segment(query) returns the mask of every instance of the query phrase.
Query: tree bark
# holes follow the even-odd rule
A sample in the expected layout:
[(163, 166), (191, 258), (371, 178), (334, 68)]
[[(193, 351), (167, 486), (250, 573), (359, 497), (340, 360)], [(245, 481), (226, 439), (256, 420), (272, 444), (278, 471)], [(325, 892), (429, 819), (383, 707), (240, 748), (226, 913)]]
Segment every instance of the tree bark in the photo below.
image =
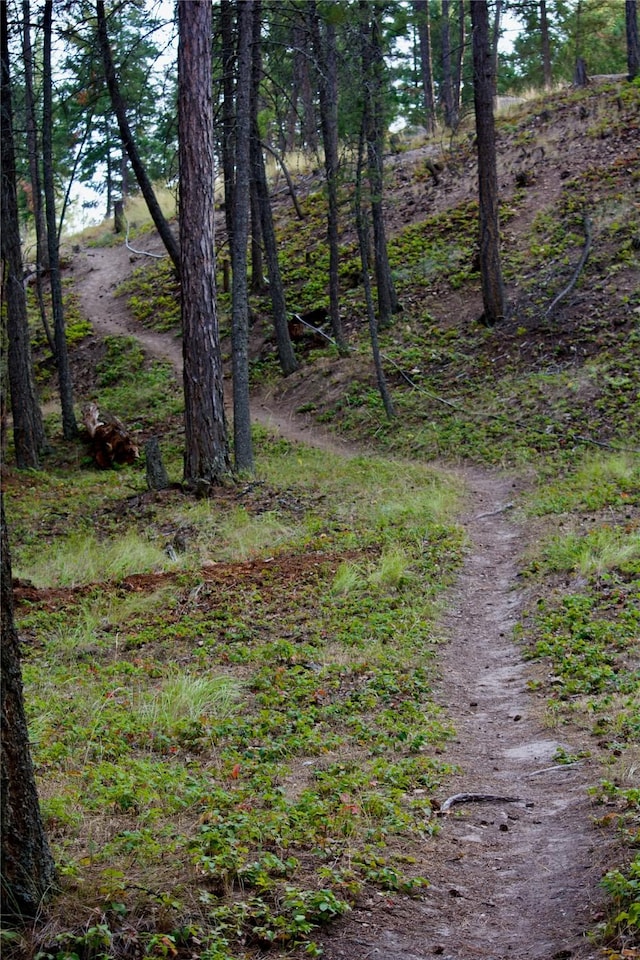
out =
[(420, 72), (424, 103), (425, 129), (429, 135), (435, 134), (436, 128), (436, 110), (432, 63), (431, 30), (428, 0), (414, 0), (413, 5), (417, 23), (420, 58)]
[(251, 236), (250, 243), (251, 277), (250, 289), (253, 294), (264, 294), (268, 288), (265, 281), (264, 270), (264, 261), (262, 243), (262, 236), (260, 220), (260, 206), (255, 182), (251, 176), (250, 189), (250, 210), (251, 214), (250, 223)]
[(121, 95), (116, 75), (108, 37), (104, 0), (96, 0), (96, 7), (98, 30), (98, 37), (104, 68), (106, 81), (112, 105), (118, 124), (120, 136), (153, 222), (171, 259), (177, 274), (180, 275), (180, 266), (181, 260), (179, 248), (169, 225), (162, 212), (141, 159), (127, 119), (126, 107)]
[(210, 0), (179, 0), (177, 7), (179, 30), (178, 63), (178, 123), (179, 129), (181, 314), (182, 318), (185, 410), (185, 440), (184, 477), (187, 484), (219, 484), (231, 471), (224, 404), (222, 364), (219, 337), (215, 283), (214, 224), (214, 153), (211, 44), (212, 10)]
[(320, 111), (328, 205), (327, 216), (327, 239), (329, 250), (329, 277), (330, 319), (333, 332), (339, 351), (345, 352), (346, 345), (340, 313), (339, 277), (338, 183), (339, 162), (338, 143), (338, 75), (335, 25), (330, 21), (326, 23), (323, 36), (316, 0), (308, 0), (308, 16), (317, 68)]
[(43, 71), (43, 164), (50, 288), (53, 319), (56, 363), (60, 393), (63, 435), (66, 440), (74, 439), (78, 431), (73, 402), (73, 385), (67, 347), (59, 259), (59, 246), (56, 216), (52, 142), (53, 136), (51, 58), (53, 0), (46, 0), (44, 8)]
[(494, 113), (495, 79), (489, 31), (487, 0), (475, 0), (471, 5), (473, 37), (474, 95), (478, 160), (479, 195), (480, 259), (484, 311), (483, 322), (491, 326), (503, 319), (506, 313), (506, 302), (501, 267), (499, 229), (499, 212)]
[(457, 48), (455, 52), (454, 65), (452, 80), (452, 129), (457, 129), (460, 119), (460, 115), (462, 99), (462, 79), (466, 38), (465, 7), (465, 0), (459, 0), (458, 7), (458, 39)]
[(251, 96), (252, 100), (251, 119), (251, 169), (256, 197), (256, 206), (259, 217), (269, 279), (269, 289), (271, 298), (277, 351), (281, 368), (286, 377), (299, 368), (289, 335), (285, 297), (279, 267), (276, 240), (261, 142), (257, 121), (257, 98), (262, 71), (260, 47), (261, 23), (261, 0), (255, 0), (253, 22), (253, 43)]
[(161, 490), (166, 489), (170, 486), (168, 476), (163, 462), (158, 439), (157, 437), (151, 437), (146, 442), (144, 446), (147, 484), (150, 490)]
[(550, 89), (552, 85), (552, 72), (550, 43), (549, 28), (547, 12), (546, 0), (540, 0), (540, 20), (541, 42), (541, 49), (543, 72), (543, 80), (545, 89)]
[(369, 275), (369, 226), (367, 217), (362, 206), (361, 191), (364, 144), (362, 136), (359, 144), (355, 199), (355, 215), (362, 270), (362, 274), (372, 351), (378, 387), (386, 414), (388, 419), (393, 419), (396, 413), (384, 373), (379, 345), (378, 330), (378, 323), (375, 313)]
[(40, 270), (47, 270), (47, 263), (46, 223), (42, 195), (42, 185), (40, 176), (38, 138), (33, 82), (33, 54), (31, 41), (30, 16), (30, 5), (29, 0), (23, 0), (23, 48), (25, 79), (25, 100), (26, 132), (30, 177), (32, 188), (33, 216), (36, 230), (37, 256), (37, 263)]
[(6, 305), (8, 379), (11, 399), (16, 462), (19, 469), (39, 468), (39, 458), (45, 446), (45, 434), (34, 381), (24, 285), (16, 185), (15, 161), (8, 42), (7, 5), (2, 3), (0, 13), (0, 56), (1, 60), (0, 131), (1, 188), (0, 195), (2, 216), (1, 251), (3, 265), (2, 286), (2, 299)]
[(366, 0), (360, 0), (362, 69), (365, 86), (363, 123), (367, 150), (367, 163), (374, 241), (374, 252), (379, 320), (380, 326), (388, 326), (392, 321), (392, 317), (399, 307), (389, 265), (383, 207), (383, 139), (384, 135), (382, 111), (382, 52), (380, 40), (379, 10)]
[(233, 198), (231, 251), (232, 267), (232, 357), (234, 425), (234, 460), (236, 472), (254, 473), (254, 462), (251, 432), (248, 347), (249, 311), (247, 265), (247, 250), (249, 234), (250, 195), (251, 81), (251, 46), (253, 26), (253, 0), (243, 0), (237, 4), (237, 67), (235, 126), (235, 180)]
[(573, 79), (574, 86), (583, 87), (587, 86), (589, 81), (588, 78), (586, 63), (582, 57), (577, 57), (574, 73), (574, 81)]
[(640, 46), (638, 26), (637, 0), (625, 0), (625, 14), (628, 70), (628, 80), (633, 81), (636, 77), (640, 69)]
[(495, 5), (493, 27), (492, 47), (493, 67), (494, 76), (497, 81), (499, 62), (499, 52), (498, 50), (500, 37), (502, 10), (502, 0), (495, 0)]
[(31, 40), (30, 7), (29, 0), (23, 0), (23, 45), (26, 134), (34, 223), (36, 235), (36, 289), (40, 316), (51, 353), (55, 358), (55, 341), (48, 322), (43, 285), (43, 273), (48, 269), (48, 258), (46, 224), (39, 160), (40, 155), (33, 83), (33, 54)]
[(573, 83), (578, 87), (585, 87), (588, 83), (587, 65), (583, 55), (583, 9), (582, 0), (578, 0), (575, 9), (575, 36), (576, 58)]
[[(315, 106), (310, 74), (309, 58), (306, 49), (306, 38), (303, 24), (295, 23), (292, 30), (293, 62), (293, 104), (298, 104), (301, 100), (302, 106), (302, 115), (300, 126), (301, 147), (311, 153), (315, 153), (317, 149), (317, 130)], [(296, 111), (293, 105), (291, 111)]]
[(219, 17), (222, 52), (222, 143), (221, 147), (225, 202), (225, 219), (229, 248), (232, 248), (235, 171), (234, 159), (235, 149), (235, 111), (234, 107), (235, 67), (236, 58), (233, 31), (233, 9), (231, 0), (221, 0)]
[(449, 0), (442, 0), (441, 7), (441, 22), (442, 72), (441, 97), (445, 125), (449, 128), (453, 129), (453, 105), (452, 82), (450, 27), (450, 7)]
[(56, 882), (55, 867), (43, 827), (30, 751), (24, 705), (18, 634), (14, 622), (11, 565), (3, 499), (0, 495), (1, 567), (1, 729), (0, 754), (1, 882), (0, 911), (3, 922), (36, 917), (44, 899), (53, 891)]
[(124, 202), (121, 198), (114, 201), (114, 232), (117, 234), (126, 233), (126, 226), (124, 210)]

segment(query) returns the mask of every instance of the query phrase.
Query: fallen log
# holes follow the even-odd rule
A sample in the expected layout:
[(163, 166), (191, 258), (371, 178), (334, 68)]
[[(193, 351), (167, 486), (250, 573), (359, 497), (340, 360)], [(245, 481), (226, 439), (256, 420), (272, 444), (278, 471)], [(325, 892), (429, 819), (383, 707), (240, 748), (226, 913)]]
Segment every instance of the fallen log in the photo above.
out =
[(440, 814), (447, 813), (454, 805), (474, 802), (491, 803), (508, 803), (525, 802), (523, 798), (506, 796), (489, 794), (469, 793), (460, 793), (447, 798), (442, 804), (438, 812)]
[(83, 411), (83, 420), (89, 439), (89, 446), (91, 454), (97, 466), (102, 469), (109, 469), (115, 464), (132, 464), (139, 456), (139, 448), (123, 424), (118, 418), (106, 413), (101, 414), (96, 403), (91, 403), (86, 405)]

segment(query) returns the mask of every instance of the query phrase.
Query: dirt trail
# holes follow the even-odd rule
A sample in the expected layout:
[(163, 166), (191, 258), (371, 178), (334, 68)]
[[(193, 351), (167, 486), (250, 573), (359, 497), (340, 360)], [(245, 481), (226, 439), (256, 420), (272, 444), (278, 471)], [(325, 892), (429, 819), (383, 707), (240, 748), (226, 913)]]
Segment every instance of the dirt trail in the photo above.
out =
[(443, 647), (438, 698), (454, 721), (457, 734), (445, 757), (461, 771), (450, 784), (451, 792), (522, 798), (522, 802), (457, 803), (441, 816), (438, 841), (426, 843), (423, 870), (432, 883), (421, 903), (395, 896), (383, 905), (373, 900), (355, 912), (339, 937), (328, 938), (324, 948), (328, 960), (346, 957), (417, 960), (438, 956), (452, 960), (542, 960), (602, 957), (602, 952), (586, 940), (584, 931), (592, 927), (599, 910), (599, 883), (605, 860), (602, 839), (591, 822), (586, 789), (590, 774), (584, 765), (559, 766), (551, 761), (559, 745), (571, 752), (571, 744), (558, 742), (544, 723), (541, 704), (526, 684), (532, 675), (512, 638), (522, 601), (516, 574), (523, 541), (517, 525), (511, 520), (509, 508), (514, 492), (511, 478), (475, 470), (462, 472), (469, 491), (468, 511), (462, 519), (471, 542), (464, 568), (450, 595), (442, 625), (449, 642)]
[[(149, 356), (170, 362), (181, 378), (183, 364), (181, 339), (169, 333), (158, 333), (142, 327), (132, 319), (125, 297), (115, 295), (116, 290), (132, 272), (146, 261), (146, 256), (129, 250), (123, 245), (117, 247), (89, 248), (76, 254), (73, 269), (74, 287), (79, 296), (82, 313), (91, 321), (96, 333), (101, 336), (135, 336)], [(349, 455), (349, 449), (346, 443), (322, 430), (311, 422), (273, 403), (270, 394), (266, 392), (252, 401), (252, 416), (254, 420), (281, 433), (293, 441), (312, 442), (334, 452)], [(145, 251), (157, 255), (162, 248), (158, 239), (151, 236), (144, 240)], [(231, 407), (231, 391), (229, 386), (226, 406)]]
[[(425, 841), (424, 862), (416, 867), (432, 884), (420, 900), (396, 894), (378, 895), (361, 905), (322, 939), (326, 960), (425, 960), (434, 956), (458, 960), (559, 960), (597, 958), (603, 954), (583, 936), (599, 913), (599, 882), (606, 861), (605, 842), (591, 822), (586, 786), (597, 777), (587, 764), (560, 766), (551, 761), (559, 745), (572, 754), (571, 743), (558, 743), (544, 721), (542, 703), (527, 685), (534, 672), (522, 660), (512, 635), (523, 601), (516, 578), (524, 537), (508, 506), (516, 493), (510, 476), (465, 468), (460, 472), (468, 490), (467, 514), (462, 518), (471, 544), (467, 560), (446, 607), (441, 629), (449, 642), (442, 645), (441, 674), (437, 695), (458, 731), (444, 758), (459, 768), (450, 792), (487, 794), (522, 798), (521, 802), (458, 803), (439, 818), (439, 839)], [(151, 355), (172, 361), (179, 371), (182, 361), (180, 340), (134, 327), (124, 300), (111, 294), (140, 260), (123, 247), (87, 251), (77, 256), (74, 273), (82, 310), (99, 334), (134, 334)], [(290, 438), (349, 453), (340, 443), (263, 397), (254, 408), (254, 417)]]

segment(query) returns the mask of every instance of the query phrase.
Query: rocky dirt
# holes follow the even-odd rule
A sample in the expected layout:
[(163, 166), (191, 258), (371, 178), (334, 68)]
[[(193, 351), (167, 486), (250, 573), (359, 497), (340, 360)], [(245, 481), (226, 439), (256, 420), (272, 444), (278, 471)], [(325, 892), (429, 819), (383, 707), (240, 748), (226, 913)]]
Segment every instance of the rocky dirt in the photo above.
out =
[[(545, 719), (543, 705), (529, 685), (537, 669), (524, 663), (512, 633), (524, 600), (518, 577), (519, 560), (526, 546), (525, 531), (510, 508), (522, 481), (505, 474), (480, 471), (461, 469), (468, 493), (463, 521), (470, 543), (467, 561), (448, 599), (442, 621), (441, 674), (437, 694), (458, 731), (445, 757), (459, 769), (454, 781), (454, 792), (517, 799), (465, 800), (439, 813), (439, 840), (425, 843), (424, 862), (417, 864), (417, 871), (430, 879), (430, 886), (418, 900), (394, 893), (373, 894), (323, 936), (322, 943), (327, 960), (425, 960), (431, 958), (511, 960), (585, 960), (603, 956), (585, 935), (599, 919), (601, 894), (597, 885), (606, 863), (605, 839), (592, 823), (586, 785), (597, 777), (587, 761), (563, 766), (551, 762), (558, 746), (573, 754), (580, 745), (558, 742)], [(76, 254), (72, 268), (83, 314), (91, 320), (97, 337), (125, 333), (136, 335), (149, 355), (171, 361), (179, 372), (182, 361), (179, 339), (135, 327), (122, 298), (113, 297), (115, 288), (143, 258), (123, 247), (82, 250)], [(290, 439), (320, 445), (348, 456), (353, 449), (303, 420), (271, 396), (255, 400), (253, 416)]]

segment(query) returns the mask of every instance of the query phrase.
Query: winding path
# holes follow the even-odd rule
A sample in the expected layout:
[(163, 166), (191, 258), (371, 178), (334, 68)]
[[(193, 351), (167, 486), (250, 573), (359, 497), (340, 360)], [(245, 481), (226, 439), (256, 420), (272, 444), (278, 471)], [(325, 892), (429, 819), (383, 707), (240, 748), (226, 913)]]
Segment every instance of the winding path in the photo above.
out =
[[(514, 521), (509, 505), (516, 494), (514, 480), (505, 474), (459, 468), (469, 495), (463, 522), (471, 544), (461, 575), (449, 596), (441, 628), (449, 643), (443, 644), (437, 695), (458, 731), (444, 758), (457, 767), (452, 792), (519, 797), (521, 802), (460, 803), (438, 818), (439, 836), (435, 843), (427, 839), (421, 871), (432, 883), (421, 900), (394, 894), (364, 902), (321, 939), (326, 960), (424, 960), (437, 956), (450, 960), (591, 960), (603, 954), (583, 936), (598, 914), (600, 895), (598, 884), (605, 865), (605, 840), (592, 825), (586, 787), (597, 775), (584, 764), (560, 766), (551, 761), (559, 745), (571, 754), (572, 744), (558, 742), (543, 717), (544, 705), (529, 685), (535, 669), (524, 663), (512, 635), (524, 601), (518, 582), (518, 561), (523, 549), (523, 529)], [(125, 302), (112, 294), (137, 261), (124, 247), (87, 250), (77, 255), (74, 271), (81, 307), (98, 334), (133, 334), (151, 355), (171, 361), (179, 372), (182, 362), (180, 341), (169, 335), (142, 330), (132, 324)], [(257, 405), (253, 416), (291, 438), (349, 453), (339, 442), (263, 398)]]
[[(132, 319), (125, 297), (116, 295), (117, 288), (129, 277), (134, 270), (145, 262), (145, 257), (131, 252), (123, 246), (87, 248), (76, 253), (73, 269), (74, 288), (79, 297), (82, 312), (91, 322), (96, 333), (101, 336), (126, 335), (135, 336), (149, 356), (170, 362), (181, 378), (183, 364), (181, 339), (169, 333), (160, 333), (142, 327)], [(270, 395), (266, 392), (252, 400), (252, 420), (280, 432), (291, 440), (310, 443), (343, 455), (349, 455), (350, 451), (347, 443), (321, 429), (312, 422), (283, 409), (271, 401)], [(156, 253), (163, 248), (158, 240), (151, 236), (144, 242), (150, 253)]]

